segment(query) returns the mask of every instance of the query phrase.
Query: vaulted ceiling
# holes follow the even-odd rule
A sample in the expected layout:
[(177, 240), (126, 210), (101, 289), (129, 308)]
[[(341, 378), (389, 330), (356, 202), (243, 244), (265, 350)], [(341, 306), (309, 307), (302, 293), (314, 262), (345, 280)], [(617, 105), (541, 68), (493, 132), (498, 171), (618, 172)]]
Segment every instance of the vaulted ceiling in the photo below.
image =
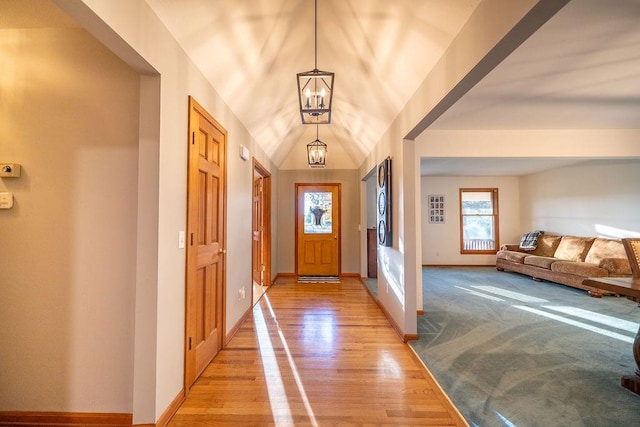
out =
[[(332, 153), (344, 151), (343, 165), (355, 168), (359, 166), (438, 60), (474, 10), (480, 0), (318, 0), (318, 69), (336, 72), (332, 124), (319, 126), (320, 139), (328, 144)], [(316, 138), (316, 126), (301, 124), (297, 98), (296, 73), (314, 69), (314, 0), (146, 0), (209, 81), (279, 167), (295, 146), (305, 145)]]
[[(433, 124), (431, 129), (530, 129), (637, 128), (640, 118), (640, 0), (572, 0), (521, 46)], [(330, 125), (320, 126), (320, 138), (329, 145), (331, 153), (341, 153), (341, 167), (358, 167), (430, 71), (478, 5), (478, 0), (318, 0), (318, 68), (336, 73), (333, 121)], [(315, 138), (315, 126), (301, 125), (298, 110), (295, 73), (312, 69), (314, 64), (314, 0), (188, 0), (146, 0), (163, 22), (261, 146), (280, 168), (295, 146), (299, 149)], [(555, 163), (547, 160), (529, 160), (530, 168), (524, 167), (525, 159), (519, 159), (520, 170), (535, 170)], [(446, 161), (449, 174), (461, 169), (469, 174), (469, 163)], [(504, 169), (504, 162), (488, 166), (485, 161), (484, 169), (499, 171)]]
[[(521, 129), (638, 129), (640, 124), (640, 0), (571, 0), (550, 20), (429, 126), (428, 130)], [(336, 73), (335, 93), (332, 124), (319, 126), (319, 138), (329, 145), (331, 163), (339, 168), (358, 168), (479, 5), (481, 0), (318, 0), (318, 68)], [(298, 110), (296, 73), (314, 68), (314, 0), (145, 0), (277, 167), (290, 167), (292, 153), (304, 151), (305, 145), (316, 138), (316, 126), (301, 124)], [(0, 28), (77, 25), (47, 0), (0, 0)], [(556, 164), (565, 164), (568, 159), (532, 159), (472, 161), (468, 159), (430, 159), (430, 173), (509, 174), (515, 169), (533, 171)]]

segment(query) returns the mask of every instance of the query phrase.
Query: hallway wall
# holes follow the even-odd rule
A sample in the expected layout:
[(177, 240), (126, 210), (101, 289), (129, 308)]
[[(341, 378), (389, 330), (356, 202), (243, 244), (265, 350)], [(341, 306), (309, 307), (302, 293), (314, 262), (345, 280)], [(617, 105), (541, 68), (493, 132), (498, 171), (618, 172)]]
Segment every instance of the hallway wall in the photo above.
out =
[(0, 325), (0, 410), (52, 410), (132, 413), (134, 338), (134, 304), (136, 269), (136, 232), (139, 83), (138, 75), (81, 28), (53, 29), (0, 29), (0, 50), (2, 58), (2, 79), (0, 83), (0, 161), (21, 163), (23, 169), (21, 178), (0, 179), (0, 191), (14, 192), (14, 208), (0, 211)]

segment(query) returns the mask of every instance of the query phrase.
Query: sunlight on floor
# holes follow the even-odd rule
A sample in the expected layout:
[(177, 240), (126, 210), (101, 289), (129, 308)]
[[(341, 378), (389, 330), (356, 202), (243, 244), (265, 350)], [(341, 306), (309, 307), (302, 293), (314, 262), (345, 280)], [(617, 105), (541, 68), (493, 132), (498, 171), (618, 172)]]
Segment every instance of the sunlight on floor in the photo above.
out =
[(500, 302), (504, 302), (506, 300), (494, 296), (485, 294), (466, 288), (458, 286), (454, 286), (457, 288), (465, 291), (475, 296), (481, 297), (487, 299)]
[[(277, 427), (292, 426), (294, 425), (292, 414), (283, 384), (280, 370), (278, 366), (266, 319), (259, 303), (254, 308), (254, 316), (255, 320), (257, 337), (259, 342), (260, 352), (262, 358), (270, 403), (274, 417), (274, 422)], [(274, 311), (269, 300), (268, 295), (264, 295), (264, 299), (270, 314), (271, 318), (275, 323), (276, 329), (288, 361), (290, 369), (296, 383), (299, 393), (308, 415), (310, 425), (318, 427), (317, 422), (292, 356), (285, 337), (279, 325)]]
[(593, 332), (629, 343), (633, 343), (634, 338), (613, 332), (581, 322), (573, 320), (568, 318), (532, 308), (524, 306), (515, 305), (512, 307), (555, 320)]
[(523, 302), (530, 303), (539, 303), (548, 302), (547, 300), (531, 296), (516, 292), (506, 290), (492, 286), (471, 286), (472, 288), (513, 299)]
[(276, 357), (262, 310), (260, 306), (256, 305), (254, 309), (254, 316), (257, 336), (260, 348), (260, 353), (264, 369), (265, 379), (268, 391), (269, 399), (276, 426), (293, 426), (293, 420)]
[(515, 308), (550, 319), (554, 320), (628, 343), (633, 343), (635, 338), (605, 329), (563, 316), (558, 314), (550, 313), (549, 310), (564, 314), (568, 316), (581, 319), (624, 331), (634, 333), (638, 330), (639, 324), (614, 317), (605, 315), (590, 311), (569, 306), (563, 306), (541, 305), (550, 301), (524, 294), (503, 289), (493, 286), (470, 286), (477, 291), (458, 286), (456, 287), (469, 293), (472, 295), (499, 302), (505, 302), (506, 300), (493, 296), (498, 295), (506, 298), (526, 303), (535, 304), (540, 304), (539, 309), (523, 305), (511, 305)]
[(403, 374), (402, 369), (397, 361), (392, 355), (385, 351), (382, 351), (379, 356), (378, 361), (378, 372), (383, 373), (386, 378), (393, 378), (397, 379), (402, 378)]
[(599, 313), (568, 306), (543, 306), (543, 308), (556, 311), (576, 317), (582, 318), (586, 320), (601, 324), (625, 331), (634, 333), (638, 331), (639, 324), (614, 317), (605, 315)]

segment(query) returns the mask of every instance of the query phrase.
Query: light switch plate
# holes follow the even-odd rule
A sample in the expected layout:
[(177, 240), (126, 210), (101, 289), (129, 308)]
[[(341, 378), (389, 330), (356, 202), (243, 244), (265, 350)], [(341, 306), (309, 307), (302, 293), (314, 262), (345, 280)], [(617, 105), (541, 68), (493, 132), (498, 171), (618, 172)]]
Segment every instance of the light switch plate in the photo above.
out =
[(13, 206), (13, 193), (7, 192), (0, 192), (0, 209), (11, 209)]

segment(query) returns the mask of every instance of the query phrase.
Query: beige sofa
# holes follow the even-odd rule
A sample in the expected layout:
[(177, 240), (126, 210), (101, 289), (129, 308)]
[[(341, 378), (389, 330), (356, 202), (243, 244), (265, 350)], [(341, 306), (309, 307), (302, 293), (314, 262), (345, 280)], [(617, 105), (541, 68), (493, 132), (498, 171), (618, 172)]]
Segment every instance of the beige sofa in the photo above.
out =
[(597, 237), (584, 237), (543, 233), (537, 240), (536, 249), (527, 251), (520, 249), (519, 244), (508, 244), (502, 245), (496, 259), (496, 268), (500, 271), (512, 271), (528, 275), (537, 281), (546, 280), (586, 290), (593, 296), (602, 296), (602, 291), (582, 284), (582, 280), (587, 277), (631, 277), (630, 265), (623, 245), (620, 240)]

